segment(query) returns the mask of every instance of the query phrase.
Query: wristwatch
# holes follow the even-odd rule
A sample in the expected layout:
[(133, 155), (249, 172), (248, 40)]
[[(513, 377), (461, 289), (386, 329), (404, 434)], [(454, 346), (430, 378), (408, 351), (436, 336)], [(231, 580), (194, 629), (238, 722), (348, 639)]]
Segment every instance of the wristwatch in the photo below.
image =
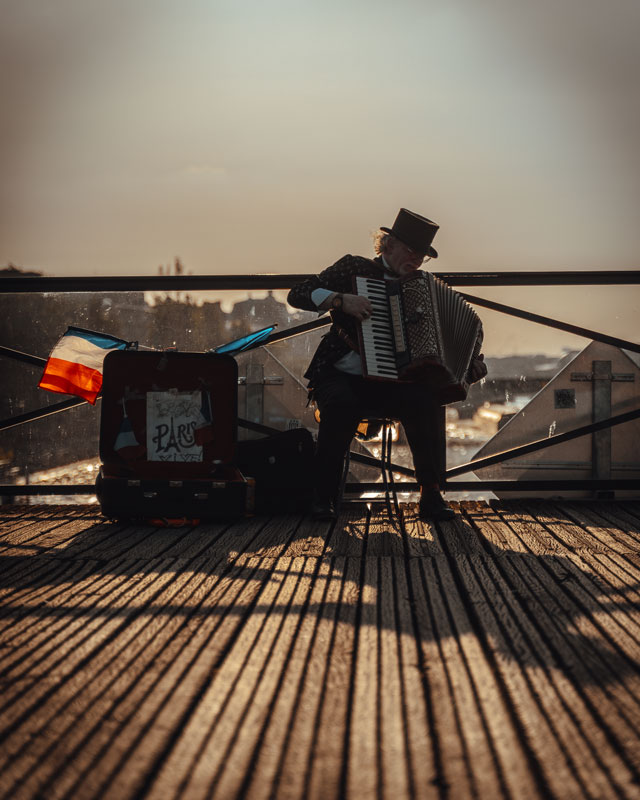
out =
[(331, 309), (341, 309), (343, 305), (343, 293), (336, 293), (332, 299), (331, 304)]

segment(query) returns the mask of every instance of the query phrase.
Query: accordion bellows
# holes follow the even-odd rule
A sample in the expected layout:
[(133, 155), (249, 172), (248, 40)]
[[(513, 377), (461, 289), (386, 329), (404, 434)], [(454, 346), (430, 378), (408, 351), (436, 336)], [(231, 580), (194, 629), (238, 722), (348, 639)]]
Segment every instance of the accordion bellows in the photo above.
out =
[(356, 277), (354, 288), (357, 294), (367, 296), (372, 303), (374, 314), (360, 325), (360, 351), (364, 376), (388, 380), (428, 382), (434, 386), (440, 403), (445, 404), (465, 399), (468, 389), (467, 375), (472, 358), (479, 354), (482, 341), (482, 324), (477, 314), (461, 295), (432, 274), (422, 272), (403, 280), (384, 280)]

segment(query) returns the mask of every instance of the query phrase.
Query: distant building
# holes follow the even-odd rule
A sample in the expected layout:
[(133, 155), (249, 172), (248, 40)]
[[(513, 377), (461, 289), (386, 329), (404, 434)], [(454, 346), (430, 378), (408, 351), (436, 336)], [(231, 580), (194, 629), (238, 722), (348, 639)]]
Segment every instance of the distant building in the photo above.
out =
[[(640, 355), (594, 341), (589, 344), (558, 372), (554, 377), (477, 452), (474, 458), (483, 458), (525, 444), (640, 408)], [(638, 491), (625, 494), (640, 497), (640, 418), (626, 423), (478, 470), (478, 477), (484, 480), (551, 480), (601, 478), (638, 479)], [(517, 492), (518, 496), (540, 496), (589, 497), (589, 492), (552, 491), (548, 492)], [(625, 493), (616, 491), (616, 496), (624, 497)], [(511, 492), (499, 494), (508, 497)]]
[(43, 272), (25, 270), (18, 268), (9, 263), (6, 267), (0, 268), (0, 278), (17, 277), (43, 277)]

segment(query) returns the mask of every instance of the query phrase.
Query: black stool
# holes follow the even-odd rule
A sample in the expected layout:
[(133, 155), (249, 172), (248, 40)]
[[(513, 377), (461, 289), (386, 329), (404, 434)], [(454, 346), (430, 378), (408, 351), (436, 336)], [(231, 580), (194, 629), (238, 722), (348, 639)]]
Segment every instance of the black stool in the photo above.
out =
[[(380, 466), (385, 495), (385, 504), (390, 522), (395, 528), (394, 513), (398, 517), (400, 513), (395, 482), (392, 467), (392, 429), (399, 421), (393, 418), (377, 418), (363, 418), (361, 424), (365, 423), (369, 426), (380, 426), (381, 438), (381, 447)], [(350, 447), (346, 453), (339, 493), (339, 501), (342, 498), (350, 466)]]

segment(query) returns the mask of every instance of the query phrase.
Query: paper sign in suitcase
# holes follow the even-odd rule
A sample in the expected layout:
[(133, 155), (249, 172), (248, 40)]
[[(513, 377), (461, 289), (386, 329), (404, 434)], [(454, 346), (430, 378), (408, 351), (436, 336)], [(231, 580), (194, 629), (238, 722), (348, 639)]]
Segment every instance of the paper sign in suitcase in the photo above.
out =
[(113, 351), (104, 360), (100, 437), (100, 456), (102, 464), (97, 483), (97, 494), (103, 513), (108, 517), (146, 519), (169, 518), (207, 519), (244, 514), (251, 503), (250, 484), (234, 463), (237, 432), (237, 365), (232, 356), (168, 351)]

